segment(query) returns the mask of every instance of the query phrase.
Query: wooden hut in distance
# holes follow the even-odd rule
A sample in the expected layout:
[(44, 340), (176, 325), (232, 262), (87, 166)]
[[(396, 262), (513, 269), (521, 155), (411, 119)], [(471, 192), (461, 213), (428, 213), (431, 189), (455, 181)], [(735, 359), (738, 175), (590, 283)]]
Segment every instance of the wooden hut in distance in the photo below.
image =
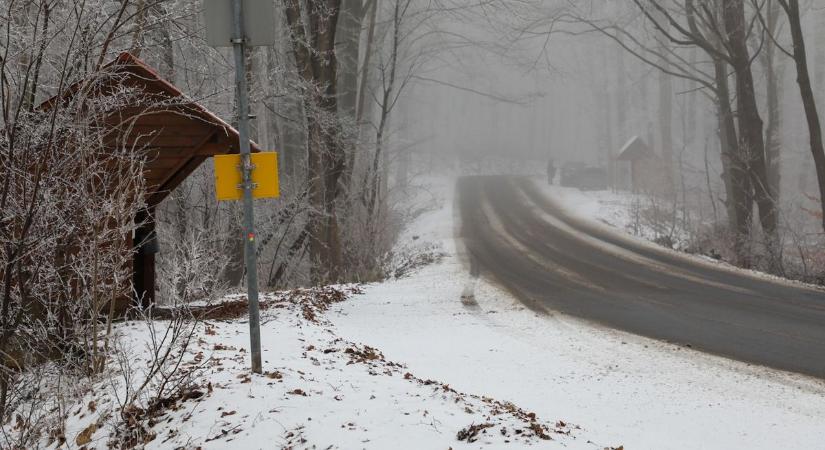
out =
[[(623, 180), (622, 184), (629, 187), (634, 192), (644, 191), (652, 187), (658, 177), (657, 168), (659, 166), (658, 157), (648, 145), (639, 136), (632, 136), (624, 145), (620, 150), (616, 158), (620, 165), (625, 165), (625, 169), (629, 164), (629, 180)], [(627, 172), (623, 169), (621, 172)]]

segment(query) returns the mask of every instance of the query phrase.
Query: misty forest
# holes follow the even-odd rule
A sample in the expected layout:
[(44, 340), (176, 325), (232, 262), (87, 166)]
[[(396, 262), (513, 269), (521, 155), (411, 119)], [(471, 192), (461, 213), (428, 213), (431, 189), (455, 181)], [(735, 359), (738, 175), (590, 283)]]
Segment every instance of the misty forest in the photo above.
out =
[[(822, 353), (825, 265), (825, 0), (273, 0), (272, 17), (255, 18), (275, 32), (274, 45), (242, 46), (250, 111), (240, 111), (233, 48), (208, 45), (203, 0), (0, 0), (0, 448), (444, 448), (459, 444), (600, 448), (741, 448), (735, 437), (760, 428), (746, 448), (804, 448), (824, 437), (815, 420), (825, 418)], [(279, 197), (254, 200), (254, 232), (244, 226), (243, 202), (216, 200), (216, 155), (240, 153), (239, 117), (247, 114), (252, 152), (277, 152)], [(582, 375), (585, 388), (553, 389), (543, 403), (503, 369), (551, 347), (556, 359), (535, 363), (535, 383), (618, 363), (614, 342), (649, 397), (637, 398), (635, 386)], [(247, 301), (248, 248), (256, 249), (264, 370), (249, 371)], [(717, 402), (737, 381), (753, 398), (708, 415), (650, 408), (646, 402), (681, 391), (673, 404)], [(786, 396), (784, 376), (712, 362), (707, 354), (802, 377), (806, 387)], [(794, 438), (765, 432), (769, 415), (800, 425)], [(699, 395), (682, 385), (676, 373), (707, 377), (708, 390)], [(686, 369), (665, 346), (681, 345), (700, 356)], [(671, 436), (665, 431), (678, 419), (697, 426)], [(590, 360), (574, 357), (573, 343), (585, 341)], [(656, 376), (637, 360), (662, 360)], [(633, 431), (633, 419), (645, 423), (651, 434)], [(570, 320), (556, 336), (556, 313)], [(744, 420), (732, 429), (719, 425), (739, 415)], [(611, 337), (598, 326), (633, 336)], [(589, 399), (609, 406), (586, 408)]]

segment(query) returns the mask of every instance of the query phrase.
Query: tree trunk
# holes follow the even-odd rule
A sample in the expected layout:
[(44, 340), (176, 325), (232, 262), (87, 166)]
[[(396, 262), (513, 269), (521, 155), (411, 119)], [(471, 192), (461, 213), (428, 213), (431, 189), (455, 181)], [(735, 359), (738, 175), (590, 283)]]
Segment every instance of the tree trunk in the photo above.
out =
[(308, 217), (310, 237), (309, 246), (309, 254), (312, 267), (311, 279), (316, 283), (322, 283), (327, 277), (326, 266), (329, 259), (326, 242), (328, 234), (324, 217), (324, 173), (320, 150), (322, 129), (313, 108), (312, 102), (309, 98), (305, 106), (307, 127), (307, 163), (307, 181), (309, 192), (309, 200), (312, 208)]
[[(378, 2), (376, 0), (370, 2), (367, 7), (369, 10), (370, 16), (367, 35), (364, 52), (363, 62), (360, 68), (357, 72), (358, 77), (357, 84), (355, 111), (356, 141), (361, 140), (363, 124), (366, 116), (367, 103), (366, 99), (370, 74), (370, 68), (375, 36)], [(350, 152), (342, 177), (342, 184), (350, 189), (353, 172), (357, 161), (354, 152)]]
[[(338, 88), (339, 94), (338, 107), (343, 127), (342, 136), (347, 157), (347, 166), (354, 163), (358, 136), (358, 127), (356, 117), (357, 112), (359, 53), (363, 13), (362, 0), (341, 0), (341, 11), (339, 29), (337, 36), (336, 51), (339, 63), (338, 76)], [(345, 189), (349, 189), (351, 168), (347, 167), (341, 182)]]
[[(304, 184), (305, 175), (301, 170), (303, 166), (301, 160), (305, 152), (306, 127), (304, 122), (305, 114), (302, 100), (297, 100), (295, 95), (281, 97), (272, 97), (267, 100), (267, 109), (272, 111), (274, 140), (273, 144), (279, 149), (279, 162), (282, 175), (282, 193), (284, 188), (293, 192)], [(267, 47), (267, 71), (274, 83), (273, 92), (293, 89), (296, 80), (288, 73), (277, 75), (284, 64), (296, 63), (287, 57), (287, 61), (280, 60), (281, 52), (288, 54), (291, 46), (288, 30), (284, 28), (283, 23), (279, 21), (275, 23), (276, 29), (277, 42), (275, 47)]]
[[(615, 163), (613, 154), (614, 150), (613, 121), (613, 101), (610, 85), (610, 77), (606, 75), (602, 81), (603, 88), (602, 91), (602, 97), (605, 104), (602, 111), (603, 115), (603, 123), (604, 137), (603, 139), (604, 151), (607, 173), (607, 180), (608, 188), (615, 189), (615, 170), (614, 165)], [(604, 67), (608, 67), (608, 61), (607, 52), (602, 52), (602, 61)]]
[[(706, 136), (701, 132), (704, 130), (697, 130), (701, 125), (697, 124), (700, 119), (700, 108), (698, 102), (700, 88), (699, 84), (692, 80), (687, 80), (687, 97), (685, 133), (687, 144), (697, 144), (701, 138), (697, 139), (697, 136)], [(697, 47), (693, 46), (690, 52), (690, 61), (691, 65), (696, 66), (699, 64)]]
[[(780, 134), (782, 114), (779, 93), (782, 83), (782, 78), (776, 64), (776, 46), (772, 39), (766, 39), (764, 52), (761, 59), (763, 63), (766, 80), (767, 107), (768, 113), (765, 137), (766, 158), (769, 184), (773, 196), (778, 201), (780, 196), (781, 166), (780, 154), (781, 146)], [(769, 0), (766, 5), (767, 11), (766, 23), (768, 31), (772, 36), (776, 36), (779, 15), (781, 12), (776, 0)]]
[[(740, 153), (745, 155), (747, 167), (750, 176), (761, 225), (766, 236), (768, 248), (772, 253), (777, 243), (777, 219), (776, 206), (767, 175), (767, 169), (763, 131), (763, 123), (758, 110), (749, 51), (747, 46), (746, 23), (743, 0), (724, 0), (723, 20), (733, 67), (736, 77), (737, 116), (739, 128), (739, 137)], [(772, 265), (779, 262), (772, 258)]]
[(135, 22), (134, 29), (132, 33), (132, 43), (129, 52), (136, 57), (141, 57), (141, 53), (144, 46), (143, 43), (143, 33), (144, 35), (147, 19), (146, 17), (147, 13), (147, 9), (145, 4), (145, 0), (137, 0), (135, 12)]
[(814, 75), (814, 83), (813, 88), (816, 95), (815, 99), (820, 102), (825, 101), (825, 45), (821, 45), (825, 42), (825, 9), (820, 8), (819, 10), (814, 12), (815, 16), (814, 20), (815, 24), (815, 41), (821, 44), (814, 46), (815, 57), (815, 61), (813, 69)]
[[(787, 12), (793, 43), (793, 54), (797, 72), (797, 79), (804, 108), (810, 136), (810, 146), (816, 172), (820, 196), (820, 209), (825, 213), (825, 153), (820, 122), (809, 73), (804, 38), (801, 26), (798, 0), (779, 0)], [(823, 213), (822, 222), (823, 230), (825, 230), (825, 215)]]
[[(673, 103), (673, 90), (671, 77), (663, 71), (659, 71), (659, 95), (658, 116), (660, 136), (660, 150), (663, 158), (665, 175), (664, 180), (664, 194), (669, 195), (674, 191), (674, 171), (673, 150), (672, 127)], [(661, 63), (664, 68), (668, 66), (666, 55), (667, 47), (663, 44), (659, 50), (662, 55), (662, 59)]]
[(304, 103), (307, 133), (307, 171), (311, 208), (309, 229), (311, 233), (310, 254), (313, 266), (312, 274), (314, 283), (334, 282), (340, 280), (342, 265), (342, 253), (337, 216), (336, 205), (340, 193), (339, 184), (346, 162), (346, 154), (340, 140), (341, 131), (337, 97), (338, 64), (335, 49), (336, 33), (340, 9), (340, 0), (330, 0), (304, 3), (299, 0), (284, 0), (286, 17), (298, 72), (304, 84)]
[[(616, 51), (617, 65), (617, 80), (615, 105), (616, 111), (616, 130), (619, 146), (623, 145), (630, 137), (627, 128), (627, 116), (628, 112), (627, 91), (627, 79), (625, 63), (625, 51)], [(614, 166), (614, 171), (613, 178), (614, 188), (629, 188), (627, 177), (623, 171), (617, 170)], [(653, 144), (648, 141), (648, 145)]]
[[(391, 54), (389, 60), (389, 68), (382, 66), (383, 78), (383, 90), (380, 104), (381, 108), (379, 122), (376, 134), (376, 147), (371, 169), (372, 177), (371, 190), (367, 207), (368, 219), (371, 223), (377, 211), (382, 211), (378, 204), (382, 197), (381, 191), (387, 181), (386, 168), (387, 157), (381, 153), (384, 151), (384, 139), (392, 107), (392, 98), (395, 93), (395, 88), (400, 38), (400, 6), (397, 0), (394, 6), (394, 12), (392, 26)], [(385, 168), (379, 172), (379, 165), (383, 157)], [(385, 72), (389, 69), (389, 73)]]
[[(172, 37), (169, 29), (172, 25), (170, 21), (165, 21), (159, 28), (162, 50), (162, 61), (165, 67), (162, 73), (165, 79), (175, 84), (175, 70), (174, 47)], [(155, 9), (160, 17), (165, 17), (167, 12), (163, 4), (158, 3), (155, 7)]]
[(363, 16), (362, 5), (362, 0), (341, 0), (341, 10), (339, 30), (337, 34), (336, 52), (338, 56), (339, 65), (338, 76), (339, 100), (339, 109), (345, 120), (354, 124), (357, 104), (359, 48), (361, 31), (361, 21)]
[(619, 141), (623, 144), (629, 137), (627, 131), (627, 115), (628, 111), (627, 92), (627, 77), (625, 64), (624, 51), (617, 51), (617, 82), (616, 97), (617, 119), (617, 132), (619, 136)]
[(725, 203), (728, 217), (729, 228), (734, 235), (733, 249), (737, 259), (737, 265), (744, 267), (750, 267), (749, 252), (747, 248), (750, 238), (752, 202), (750, 179), (739, 148), (733, 112), (731, 107), (727, 71), (727, 65), (718, 57), (715, 61), (715, 74), (717, 89), (717, 101), (722, 166), (723, 170), (722, 176), (726, 192), (726, 199)]

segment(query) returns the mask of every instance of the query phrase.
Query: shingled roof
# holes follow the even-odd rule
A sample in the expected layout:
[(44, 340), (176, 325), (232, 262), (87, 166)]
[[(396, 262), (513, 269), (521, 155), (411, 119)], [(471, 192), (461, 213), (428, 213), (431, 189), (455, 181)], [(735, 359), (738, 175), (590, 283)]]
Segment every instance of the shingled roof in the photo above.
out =
[(639, 136), (632, 136), (620, 150), (616, 160), (629, 161), (639, 160), (653, 155), (653, 153), (644, 141)]
[[(107, 83), (139, 89), (149, 100), (143, 104), (133, 104), (120, 108), (105, 120), (112, 130), (107, 134), (107, 145), (132, 145), (146, 150), (147, 164), (144, 174), (147, 188), (146, 200), (149, 207), (157, 205), (177, 186), (209, 157), (219, 154), (237, 153), (239, 138), (238, 131), (200, 104), (186, 96), (183, 92), (134, 55), (124, 52), (101, 69), (101, 74), (96, 74), (95, 79)], [(58, 102), (69, 100), (78, 93), (87, 80), (81, 80), (71, 86), (62, 93), (44, 102), (41, 108), (50, 109)], [(93, 92), (106, 93), (106, 87), (97, 86)], [(255, 143), (251, 142), (252, 152), (260, 151)]]

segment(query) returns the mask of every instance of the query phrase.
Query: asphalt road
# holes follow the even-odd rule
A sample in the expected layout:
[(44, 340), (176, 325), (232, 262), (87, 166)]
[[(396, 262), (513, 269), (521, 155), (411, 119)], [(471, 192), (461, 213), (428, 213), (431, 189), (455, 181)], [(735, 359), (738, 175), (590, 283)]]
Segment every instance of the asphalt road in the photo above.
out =
[(457, 188), (461, 223), (460, 230), (473, 271), (497, 281), (533, 310), (545, 312), (557, 311), (597, 322), (610, 327), (691, 347), (699, 350), (769, 367), (825, 378), (825, 292), (759, 278), (642, 243), (600, 224), (569, 216), (527, 178), (486, 176), (460, 178)]

